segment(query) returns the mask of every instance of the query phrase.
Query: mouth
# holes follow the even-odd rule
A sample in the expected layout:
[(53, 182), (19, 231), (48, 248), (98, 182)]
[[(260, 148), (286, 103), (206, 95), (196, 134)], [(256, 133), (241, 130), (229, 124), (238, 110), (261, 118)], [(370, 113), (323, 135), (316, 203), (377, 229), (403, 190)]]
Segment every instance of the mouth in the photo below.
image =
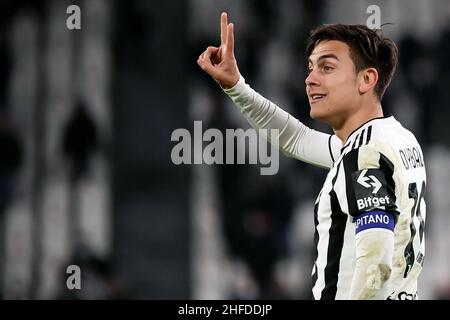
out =
[(326, 95), (324, 94), (312, 94), (309, 96), (310, 98), (309, 100), (311, 104), (313, 104), (323, 100), (324, 99)]

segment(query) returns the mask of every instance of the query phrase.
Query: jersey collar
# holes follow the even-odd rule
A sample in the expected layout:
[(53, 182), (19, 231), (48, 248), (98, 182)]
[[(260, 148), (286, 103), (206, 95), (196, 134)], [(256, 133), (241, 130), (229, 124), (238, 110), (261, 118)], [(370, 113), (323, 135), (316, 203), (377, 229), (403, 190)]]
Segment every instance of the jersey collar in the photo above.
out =
[(354, 130), (352, 132), (349, 136), (346, 143), (341, 149), (341, 153), (348, 147), (355, 144), (355, 140), (361, 138), (360, 134), (362, 130), (364, 130), (367, 126), (368, 125), (377, 120), (389, 119), (392, 118), (393, 120), (393, 116), (381, 116), (383, 117), (379, 117), (373, 118), (365, 122), (358, 127)]

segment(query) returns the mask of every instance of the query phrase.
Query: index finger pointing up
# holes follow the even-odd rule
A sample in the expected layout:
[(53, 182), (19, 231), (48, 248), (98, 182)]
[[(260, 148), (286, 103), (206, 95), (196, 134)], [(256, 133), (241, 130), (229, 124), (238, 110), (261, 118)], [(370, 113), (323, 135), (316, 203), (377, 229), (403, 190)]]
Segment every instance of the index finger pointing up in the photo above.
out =
[(234, 47), (234, 27), (233, 23), (229, 23), (227, 27), (227, 35), (226, 48), (226, 52), (231, 55), (233, 55)]
[(227, 24), (228, 26), (227, 19), (227, 14), (226, 12), (222, 12), (221, 17), (221, 45), (225, 45), (225, 44), (227, 40)]

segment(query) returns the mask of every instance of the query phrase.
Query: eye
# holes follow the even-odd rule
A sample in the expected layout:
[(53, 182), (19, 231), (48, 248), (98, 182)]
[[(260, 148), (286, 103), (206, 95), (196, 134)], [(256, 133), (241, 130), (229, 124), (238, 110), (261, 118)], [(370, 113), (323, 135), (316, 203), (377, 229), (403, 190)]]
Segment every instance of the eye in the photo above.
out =
[(326, 65), (322, 67), (323, 71), (328, 72), (332, 71), (334, 68), (332, 66)]

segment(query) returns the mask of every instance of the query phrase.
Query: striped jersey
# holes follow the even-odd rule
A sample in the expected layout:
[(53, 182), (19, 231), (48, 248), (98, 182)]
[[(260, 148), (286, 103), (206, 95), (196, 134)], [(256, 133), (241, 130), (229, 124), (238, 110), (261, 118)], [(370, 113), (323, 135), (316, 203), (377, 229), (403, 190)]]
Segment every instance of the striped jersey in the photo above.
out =
[[(359, 237), (369, 226), (386, 227), (389, 223), (389, 230), (394, 230), (394, 248), (391, 275), (375, 298), (380, 299), (417, 299), (417, 277), (421, 271), (425, 252), (424, 232), (426, 208), (424, 198), (426, 183), (426, 175), (422, 151), (414, 135), (403, 127), (394, 117), (383, 117), (370, 120), (352, 132), (345, 144), (335, 135), (329, 135), (309, 128), (272, 102), (262, 96), (245, 83), (245, 79), (241, 76), (238, 82), (233, 88), (224, 90), (253, 127), (259, 129), (279, 129), (279, 147), (287, 156), (330, 170), (315, 203), (314, 215), (316, 255), (312, 273), (314, 299), (349, 299), (350, 289), (355, 268), (357, 231)], [(375, 221), (387, 217), (394, 215), (394, 227), (390, 221)], [(390, 213), (382, 216), (379, 211), (385, 211)]]
[[(371, 211), (384, 211), (393, 213), (395, 218), (394, 239), (394, 250), (391, 276), (385, 284), (382, 299), (417, 299), (417, 277), (421, 271), (425, 252), (424, 230), (426, 211), (424, 196), (426, 185), (426, 175), (422, 150), (413, 134), (404, 128), (393, 116), (373, 119), (362, 125), (349, 136), (345, 145), (339, 151), (331, 142), (334, 136), (330, 136), (328, 145), (329, 155), (333, 163), (315, 203), (314, 213), (315, 231), (314, 238), (316, 253), (312, 274), (313, 295), (315, 299), (348, 299), (355, 266), (355, 223), (365, 223), (357, 220), (364, 218), (363, 213)], [(374, 216), (366, 215), (367, 220)]]

